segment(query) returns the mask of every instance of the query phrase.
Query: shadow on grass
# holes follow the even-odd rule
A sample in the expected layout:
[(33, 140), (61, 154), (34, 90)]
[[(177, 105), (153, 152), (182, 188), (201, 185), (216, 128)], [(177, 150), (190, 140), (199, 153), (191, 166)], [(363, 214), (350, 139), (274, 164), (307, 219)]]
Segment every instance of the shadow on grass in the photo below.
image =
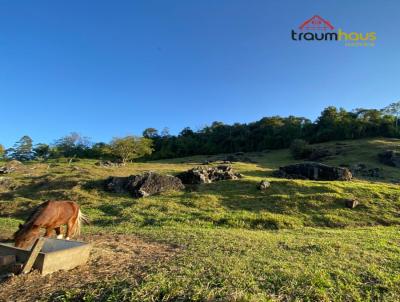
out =
[(12, 206), (14, 205), (8, 205), (11, 206), (6, 209), (1, 208), (0, 215), (1, 218), (7, 218), (11, 216), (14, 218), (18, 219), (23, 220), (25, 221), (32, 213), (36, 207), (38, 205), (28, 201), (26, 202), (19, 202), (18, 205)]
[(47, 175), (37, 177), (33, 177), (28, 184), (24, 184), (19, 186), (12, 191), (0, 193), (0, 199), (5, 200), (12, 200), (17, 197), (21, 197), (26, 198), (43, 200), (50, 199), (67, 198), (66, 192), (70, 190), (79, 184), (78, 180), (67, 177), (59, 177), (54, 179)]
[(227, 209), (236, 211), (243, 210), (254, 212), (267, 211), (272, 213), (287, 214), (295, 212), (306, 213), (315, 213), (343, 208), (342, 198), (335, 197), (336, 192), (334, 188), (321, 184), (314, 184), (311, 182), (306, 185), (290, 180), (271, 181), (271, 186), (267, 191), (263, 192), (257, 189), (257, 182), (245, 180), (239, 181), (222, 181), (204, 185), (199, 191), (199, 193), (212, 194), (216, 194), (220, 195), (221, 204)]
[(247, 170), (239, 172), (245, 176), (256, 177), (264, 178), (262, 177), (271, 177), (273, 172), (272, 170), (268, 171), (260, 170)]

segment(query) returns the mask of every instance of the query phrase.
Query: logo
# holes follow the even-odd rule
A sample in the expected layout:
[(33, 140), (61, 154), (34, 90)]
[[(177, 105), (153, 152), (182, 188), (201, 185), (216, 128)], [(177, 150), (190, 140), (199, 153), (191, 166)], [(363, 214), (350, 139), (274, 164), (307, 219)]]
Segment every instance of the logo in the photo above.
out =
[(334, 27), (331, 22), (317, 15), (305, 21), (298, 27), (299, 31), (291, 30), (291, 37), (293, 41), (317, 41), (321, 42), (334, 41), (340, 41), (344, 42), (344, 45), (348, 47), (363, 46), (370, 47), (375, 45), (376, 37), (376, 32), (370, 32), (366, 33), (343, 31), (340, 27), (336, 32)]
[(300, 25), (299, 29), (304, 30), (324, 30), (324, 31), (328, 29), (331, 30), (335, 29), (334, 28), (329, 21), (325, 20), (319, 16), (317, 15), (316, 15), (311, 18), (307, 20), (303, 23)]

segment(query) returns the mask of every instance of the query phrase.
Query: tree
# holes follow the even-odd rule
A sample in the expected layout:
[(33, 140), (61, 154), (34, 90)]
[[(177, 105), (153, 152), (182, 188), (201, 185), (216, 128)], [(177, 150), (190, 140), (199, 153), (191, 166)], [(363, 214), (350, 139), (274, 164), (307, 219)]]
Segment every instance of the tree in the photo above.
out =
[(76, 132), (72, 132), (72, 133), (57, 140), (54, 144), (56, 154), (69, 158), (80, 157), (84, 157), (91, 145), (91, 144), (88, 138), (82, 136)]
[(114, 138), (110, 143), (113, 155), (121, 159), (124, 164), (128, 161), (147, 155), (149, 155), (153, 152), (152, 145), (152, 140), (147, 138), (141, 137), (127, 136), (123, 138)]
[(146, 128), (143, 132), (143, 137), (153, 139), (159, 137), (158, 130), (154, 128)]
[(43, 159), (47, 159), (50, 155), (50, 146), (46, 144), (42, 143), (38, 143), (33, 149), (34, 156), (37, 158)]
[(382, 109), (381, 110), (382, 113), (395, 116), (395, 120), (396, 130), (398, 129), (398, 121), (400, 113), (400, 101), (393, 103), (389, 105)]
[(5, 149), (3, 145), (0, 144), (0, 159), (2, 159), (5, 153)]
[(164, 127), (161, 133), (161, 137), (166, 138), (172, 137), (171, 136), (169, 130), (169, 128), (168, 127)]
[(89, 155), (90, 158), (102, 158), (102, 159), (106, 158), (110, 158), (112, 154), (111, 146), (110, 145), (103, 142), (101, 142), (93, 144), (90, 150)]
[(6, 150), (6, 155), (8, 158), (17, 160), (22, 161), (27, 161), (32, 159), (33, 157), (33, 153), (32, 149), (33, 143), (32, 139), (29, 136), (25, 135), (17, 142), (15, 144), (12, 148)]

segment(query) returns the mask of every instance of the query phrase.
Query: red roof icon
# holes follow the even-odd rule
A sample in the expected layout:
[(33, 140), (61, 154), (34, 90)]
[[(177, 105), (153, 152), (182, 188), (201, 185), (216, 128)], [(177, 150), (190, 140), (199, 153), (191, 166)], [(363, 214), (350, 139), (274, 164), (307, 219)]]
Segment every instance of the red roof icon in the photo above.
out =
[(334, 28), (330, 22), (317, 15), (316, 15), (302, 23), (299, 28), (302, 30), (326, 30), (328, 29), (333, 30)]

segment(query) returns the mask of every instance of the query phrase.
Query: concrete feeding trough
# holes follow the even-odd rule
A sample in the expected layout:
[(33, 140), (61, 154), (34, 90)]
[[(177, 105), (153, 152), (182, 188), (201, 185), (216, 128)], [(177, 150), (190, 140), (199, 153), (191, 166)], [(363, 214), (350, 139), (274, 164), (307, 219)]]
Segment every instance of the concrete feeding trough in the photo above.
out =
[[(89, 257), (91, 249), (91, 245), (85, 242), (65, 240), (46, 238), (44, 244), (37, 257), (32, 268), (37, 270), (43, 275), (49, 274), (59, 270), (69, 270), (86, 263)], [(17, 262), (24, 263), (26, 262), (30, 254), (30, 250), (28, 250), (17, 248), (12, 244), (4, 243), (0, 245), (0, 256), (15, 255)]]

